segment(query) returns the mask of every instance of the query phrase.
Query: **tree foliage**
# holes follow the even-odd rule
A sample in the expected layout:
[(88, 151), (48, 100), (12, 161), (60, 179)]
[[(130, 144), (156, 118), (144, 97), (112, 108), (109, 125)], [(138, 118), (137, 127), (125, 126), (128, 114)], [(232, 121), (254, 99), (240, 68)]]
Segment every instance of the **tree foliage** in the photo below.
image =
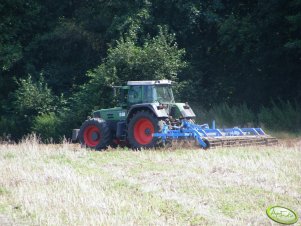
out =
[(31, 76), (29, 76), (25, 79), (20, 79), (17, 83), (18, 88), (12, 94), (10, 98), (12, 106), (8, 105), (8, 111), (10, 114), (1, 119), (4, 125), (8, 124), (14, 125), (10, 127), (6, 127), (6, 133), (13, 132), (13, 138), (19, 138), (23, 135), (30, 132), (34, 119), (38, 116), (49, 113), (58, 111), (57, 107), (62, 107), (61, 99), (53, 95), (51, 91), (48, 87), (44, 81), (42, 76), (40, 80), (34, 82)]
[[(117, 0), (62, 1), (54, 0), (2, 0), (0, 6), (0, 124), (9, 125), (13, 128), (28, 115), (26, 129), (18, 132), (18, 136), (31, 131), (33, 121), (39, 116), (54, 112), (67, 131), (69, 127), (80, 123), (88, 113), (97, 108), (110, 106), (112, 102), (110, 85), (120, 85), (129, 80), (166, 78), (176, 80), (178, 84), (176, 92), (180, 101), (189, 101), (208, 109), (218, 106), (244, 106), (258, 113), (262, 107), (273, 108), (272, 100), (280, 100), (301, 103), (301, 0), (214, 1), (134, 0), (123, 1)], [(8, 132), (4, 125), (0, 131)], [(74, 116), (76, 120), (70, 120), (70, 115)], [(31, 83), (27, 78), (31, 75)]]
[(55, 99), (47, 85), (42, 79), (34, 83), (30, 75), (27, 79), (21, 79), (18, 82), (18, 86), (17, 90), (13, 93), (13, 108), (18, 115), (25, 117), (39, 115), (46, 113), (51, 112), (55, 110), (54, 103)]
[(83, 117), (93, 110), (112, 106), (113, 97), (112, 96), (112, 85), (121, 85), (130, 80), (145, 80), (166, 79), (177, 80), (177, 75), (181, 70), (185, 68), (186, 64), (183, 60), (184, 53), (185, 53), (183, 49), (179, 49), (173, 35), (169, 34), (166, 29), (159, 27), (158, 35), (152, 38), (145, 39), (139, 46), (136, 35), (132, 35), (124, 39), (118, 40), (115, 47), (111, 47), (108, 51), (108, 55), (104, 61), (95, 69), (88, 71), (89, 82), (81, 86), (80, 91), (76, 93), (73, 98), (73, 110), (77, 116)]

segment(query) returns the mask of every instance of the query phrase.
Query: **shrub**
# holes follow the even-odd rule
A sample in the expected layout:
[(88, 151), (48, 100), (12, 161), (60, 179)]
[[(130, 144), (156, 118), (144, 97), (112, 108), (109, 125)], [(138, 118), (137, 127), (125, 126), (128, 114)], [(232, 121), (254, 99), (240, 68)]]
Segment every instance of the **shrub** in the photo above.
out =
[(57, 142), (61, 139), (60, 134), (61, 134), (60, 129), (61, 121), (59, 117), (55, 114), (53, 113), (49, 113), (47, 114), (43, 114), (36, 117), (35, 118), (33, 122), (32, 131), (39, 135), (41, 138), (43, 142), (53, 142), (51, 141)]
[(55, 107), (56, 98), (48, 87), (46, 82), (42, 78), (35, 83), (29, 75), (27, 79), (20, 79), (18, 82), (18, 86), (17, 90), (13, 93), (14, 98), (13, 102), (14, 110), (21, 116), (27, 116), (29, 117), (53, 111)]

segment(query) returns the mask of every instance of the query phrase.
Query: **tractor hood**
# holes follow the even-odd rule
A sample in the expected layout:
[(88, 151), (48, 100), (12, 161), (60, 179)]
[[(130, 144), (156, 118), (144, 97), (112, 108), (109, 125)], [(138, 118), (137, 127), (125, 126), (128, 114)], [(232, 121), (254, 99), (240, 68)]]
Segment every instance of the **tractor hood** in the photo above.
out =
[(105, 120), (110, 120), (114, 121), (125, 120), (127, 115), (127, 110), (120, 107), (113, 107), (115, 108), (103, 109), (96, 111), (93, 112), (93, 117), (101, 118)]

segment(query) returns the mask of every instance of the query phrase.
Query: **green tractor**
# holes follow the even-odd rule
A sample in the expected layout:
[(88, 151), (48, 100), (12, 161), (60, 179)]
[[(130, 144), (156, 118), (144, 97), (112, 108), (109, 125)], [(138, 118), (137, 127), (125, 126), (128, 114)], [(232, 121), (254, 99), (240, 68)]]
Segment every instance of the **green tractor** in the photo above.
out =
[(98, 110), (93, 112), (93, 116), (85, 121), (79, 129), (74, 129), (72, 137), (73, 141), (78, 141), (83, 145), (98, 150), (105, 149), (109, 146), (128, 146), (135, 149), (146, 148), (152, 148), (164, 145), (168, 143), (172, 144), (172, 140), (182, 140), (187, 141), (192, 140), (199, 144), (201, 148), (218, 147), (242, 146), (257, 145), (273, 145), (278, 143), (277, 139), (268, 135), (260, 128), (225, 128), (219, 129), (215, 128), (215, 122), (210, 129), (208, 124), (198, 125), (194, 123), (195, 114), (191, 108), (187, 103), (175, 103), (171, 86), (172, 82), (168, 80), (157, 80), (155, 81), (129, 81), (126, 86), (114, 87), (120, 90), (119, 107)]
[(180, 119), (192, 120), (195, 116), (193, 111), (187, 103), (175, 103), (172, 88), (172, 81), (166, 80), (157, 80), (155, 81), (128, 81), (126, 86), (114, 87), (119, 89), (120, 96), (119, 101), (119, 107), (98, 110), (93, 112), (92, 117), (86, 120), (79, 129), (73, 129), (72, 141), (78, 141), (83, 145), (98, 150), (105, 149), (109, 146), (128, 146), (135, 149), (146, 148), (151, 148), (159, 146), (162, 140), (158, 137), (153, 136), (154, 133), (162, 132), (164, 125), (173, 123), (180, 125)]

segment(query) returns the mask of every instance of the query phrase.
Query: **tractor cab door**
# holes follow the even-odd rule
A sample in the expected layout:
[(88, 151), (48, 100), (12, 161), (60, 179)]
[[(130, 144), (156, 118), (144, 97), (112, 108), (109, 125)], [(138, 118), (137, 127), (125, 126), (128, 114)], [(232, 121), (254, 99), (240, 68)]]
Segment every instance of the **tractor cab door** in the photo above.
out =
[(154, 91), (153, 93), (154, 87), (153, 85), (145, 85), (147, 86), (143, 86), (143, 102), (146, 103), (153, 103), (154, 98), (153, 97)]
[(142, 86), (138, 85), (136, 87), (136, 85), (134, 86), (130, 86), (128, 93), (128, 104), (130, 105), (142, 103)]
[(152, 103), (153, 101), (153, 92), (154, 86), (150, 85), (144, 85), (140, 86), (139, 85), (135, 86), (131, 86), (129, 90), (128, 97), (128, 101), (129, 105), (144, 103)]
[(128, 104), (128, 103), (127, 99), (128, 101), (129, 86), (125, 86), (121, 87), (119, 95), (119, 103), (120, 107), (125, 108), (127, 108)]

